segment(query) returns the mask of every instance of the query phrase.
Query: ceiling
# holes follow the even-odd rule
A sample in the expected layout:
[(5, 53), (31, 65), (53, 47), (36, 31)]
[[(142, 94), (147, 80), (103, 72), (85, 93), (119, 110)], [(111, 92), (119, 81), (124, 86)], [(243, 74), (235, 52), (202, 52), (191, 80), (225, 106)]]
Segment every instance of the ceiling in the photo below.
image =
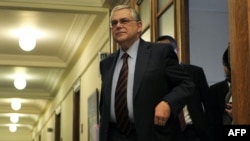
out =
[[(80, 55), (75, 52), (83, 51), (84, 47), (81, 43), (89, 41), (100, 21), (103, 20), (106, 11), (105, 6), (108, 3), (112, 3), (112, 0), (35, 0), (1, 0), (0, 3), (0, 131), (9, 130), (8, 127), (11, 123), (9, 118), (11, 114), (18, 114), (20, 118), (17, 124), (18, 130), (32, 130), (40, 116), (42, 115), (46, 107), (55, 96), (58, 89), (58, 86), (63, 80), (64, 73), (68, 71), (71, 67), (69, 65), (73, 65)], [(34, 50), (27, 52), (23, 51), (19, 46), (18, 42), (19, 34), (25, 30), (32, 31), (37, 40), (36, 46)], [(13, 84), (14, 77), (21, 74), (24, 75), (27, 81), (27, 85), (25, 89), (21, 90), (16, 89)], [(22, 105), (21, 109), (17, 111), (12, 110), (10, 104), (13, 99), (18, 99), (21, 101)]]

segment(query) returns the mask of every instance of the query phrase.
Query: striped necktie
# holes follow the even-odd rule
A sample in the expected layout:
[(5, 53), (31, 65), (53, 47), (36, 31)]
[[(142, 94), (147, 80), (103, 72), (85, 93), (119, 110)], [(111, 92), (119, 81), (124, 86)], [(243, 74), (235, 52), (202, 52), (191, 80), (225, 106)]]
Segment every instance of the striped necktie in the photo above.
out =
[(116, 88), (115, 97), (115, 108), (116, 120), (117, 128), (123, 133), (127, 135), (129, 135), (131, 131), (131, 123), (129, 119), (128, 113), (127, 100), (127, 88), (128, 70), (128, 64), (127, 60), (128, 58), (128, 54), (126, 53), (124, 53), (122, 57), (123, 59), (123, 64), (121, 69), (120, 72)]

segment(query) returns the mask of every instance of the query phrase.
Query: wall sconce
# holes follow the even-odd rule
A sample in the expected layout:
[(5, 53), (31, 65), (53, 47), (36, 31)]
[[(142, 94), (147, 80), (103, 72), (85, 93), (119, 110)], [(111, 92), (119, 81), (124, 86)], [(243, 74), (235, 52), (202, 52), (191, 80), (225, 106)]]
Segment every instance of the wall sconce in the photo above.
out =
[(10, 121), (13, 123), (17, 123), (19, 120), (19, 116), (16, 114), (12, 114), (10, 117)]
[(16, 100), (18, 99), (14, 100), (13, 100), (11, 104), (12, 109), (16, 111), (21, 109), (21, 104), (20, 100)]
[(35, 36), (29, 33), (24, 33), (19, 39), (19, 46), (20, 46), (22, 50), (26, 51), (30, 51), (34, 49), (36, 45), (36, 40)]
[(17, 128), (17, 126), (13, 124), (14, 125), (10, 125), (9, 128), (9, 130), (12, 132), (16, 132)]
[(26, 79), (22, 77), (19, 77), (14, 80), (14, 85), (16, 89), (21, 90), (25, 88), (26, 86)]

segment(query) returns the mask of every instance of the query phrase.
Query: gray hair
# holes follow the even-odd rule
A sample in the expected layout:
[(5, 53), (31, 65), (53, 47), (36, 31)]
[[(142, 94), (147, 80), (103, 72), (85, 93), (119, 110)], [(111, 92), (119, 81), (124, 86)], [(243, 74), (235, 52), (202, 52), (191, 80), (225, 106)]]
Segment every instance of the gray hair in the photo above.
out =
[(110, 22), (113, 15), (113, 13), (122, 9), (129, 9), (131, 11), (131, 15), (135, 21), (141, 21), (140, 15), (139, 14), (136, 10), (131, 7), (127, 5), (118, 5), (114, 7), (111, 12), (110, 20)]

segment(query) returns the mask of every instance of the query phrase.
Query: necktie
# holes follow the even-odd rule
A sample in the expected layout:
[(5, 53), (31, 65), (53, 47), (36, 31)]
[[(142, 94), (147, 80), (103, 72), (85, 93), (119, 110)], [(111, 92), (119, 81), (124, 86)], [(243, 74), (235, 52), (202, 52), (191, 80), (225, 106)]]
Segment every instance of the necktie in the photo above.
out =
[(181, 129), (183, 132), (186, 126), (186, 123), (183, 110), (182, 109), (178, 116), (180, 125), (181, 127)]
[[(226, 111), (224, 111), (223, 119), (223, 123), (226, 125), (231, 125), (232, 124), (232, 120), (231, 115), (230, 117)], [(231, 87), (229, 87), (229, 90), (225, 98), (225, 105), (228, 105), (226, 104), (233, 101), (230, 101), (230, 99), (232, 95)], [(228, 106), (224, 107), (227, 108), (227, 107)]]
[(231, 93), (231, 88), (230, 86), (227, 94), (225, 98), (225, 104), (226, 104), (231, 101), (228, 100), (230, 100), (232, 92)]
[(115, 97), (115, 108), (116, 120), (117, 128), (123, 133), (127, 135), (129, 135), (131, 130), (131, 125), (128, 114), (127, 101), (127, 88), (128, 70), (128, 64), (127, 60), (128, 58), (128, 54), (126, 53), (124, 53), (123, 57), (122, 55), (123, 60), (123, 64), (121, 69), (120, 72), (116, 88)]

